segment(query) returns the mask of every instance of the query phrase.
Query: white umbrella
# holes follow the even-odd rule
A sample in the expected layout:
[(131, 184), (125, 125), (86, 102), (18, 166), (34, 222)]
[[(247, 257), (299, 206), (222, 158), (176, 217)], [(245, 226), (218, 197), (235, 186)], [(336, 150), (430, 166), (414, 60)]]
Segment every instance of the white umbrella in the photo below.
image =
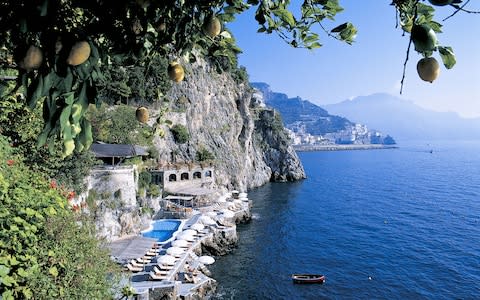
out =
[(223, 217), (226, 218), (233, 218), (235, 215), (235, 213), (229, 210), (225, 209), (221, 211), (223, 213)]
[(216, 223), (211, 217), (207, 216), (202, 216), (199, 218), (199, 222), (200, 222), (205, 225), (214, 225)]
[(175, 256), (181, 256), (185, 251), (185, 249), (178, 247), (174, 247), (176, 246), (172, 247), (171, 247), (166, 250), (167, 254), (177, 257)]
[(243, 201), (239, 199), (235, 200), (232, 202), (236, 205), (244, 206), (243, 205)]
[(247, 193), (241, 192), (243, 193), (239, 193), (239, 198), (246, 198), (247, 197)]
[(207, 212), (205, 215), (210, 217), (213, 218), (217, 216), (217, 213), (213, 211), (209, 211), (211, 212)]
[(246, 197), (242, 197), (240, 198), (239, 199), (239, 200), (244, 201), (248, 201), (250, 200)]
[(195, 237), (191, 235), (185, 234), (181, 234), (176, 238), (179, 240), (183, 240), (191, 242), (195, 240)]
[(189, 246), (189, 243), (185, 240), (176, 240), (172, 242), (172, 246), (177, 247), (182, 247), (184, 248)]
[(197, 231), (192, 229), (186, 229), (188, 230), (185, 230), (180, 234), (184, 235), (182, 234), (191, 235), (193, 236), (197, 234)]
[(199, 223), (196, 223), (190, 226), (190, 228), (194, 230), (199, 231), (203, 230), (205, 227), (204, 225)]
[(159, 258), (157, 260), (159, 263), (167, 265), (174, 265), (176, 261), (176, 258), (174, 256), (168, 255), (161, 255), (163, 256), (159, 256)]
[(202, 256), (198, 258), (198, 261), (203, 264), (205, 265), (209, 265), (214, 263), (215, 261), (215, 259), (213, 257), (209, 256)]

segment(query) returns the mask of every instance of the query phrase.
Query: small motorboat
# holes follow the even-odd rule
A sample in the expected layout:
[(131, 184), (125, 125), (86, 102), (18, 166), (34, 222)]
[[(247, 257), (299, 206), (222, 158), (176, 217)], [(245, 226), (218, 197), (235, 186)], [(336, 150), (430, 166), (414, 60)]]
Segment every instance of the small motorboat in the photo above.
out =
[(326, 280), (324, 275), (316, 274), (292, 274), (292, 276), (291, 276), (294, 283), (318, 283), (323, 284), (325, 281)]

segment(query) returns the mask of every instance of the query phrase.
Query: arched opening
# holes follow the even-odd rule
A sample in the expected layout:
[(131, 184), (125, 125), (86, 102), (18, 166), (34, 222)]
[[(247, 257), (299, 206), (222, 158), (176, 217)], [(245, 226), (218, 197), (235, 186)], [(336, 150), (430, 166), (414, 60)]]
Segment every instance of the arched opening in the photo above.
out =
[(206, 171), (205, 174), (206, 177), (212, 177), (212, 171), (208, 170), (210, 171)]
[(170, 182), (175, 181), (177, 181), (177, 177), (176, 174), (170, 174), (169, 176), (169, 180)]
[(197, 172), (199, 171), (193, 173), (193, 179), (201, 179), (201, 172)]
[(181, 176), (181, 180), (188, 180), (189, 178), (189, 174), (185, 172), (186, 173), (182, 173)]

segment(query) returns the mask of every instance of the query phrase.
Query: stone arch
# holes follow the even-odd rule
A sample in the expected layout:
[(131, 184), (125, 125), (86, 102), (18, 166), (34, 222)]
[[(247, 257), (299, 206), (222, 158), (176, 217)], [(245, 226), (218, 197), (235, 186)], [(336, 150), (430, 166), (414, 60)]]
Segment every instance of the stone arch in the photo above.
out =
[(176, 174), (170, 174), (169, 177), (169, 181), (172, 182), (177, 181), (177, 177)]
[(189, 173), (185, 172), (183, 173), (181, 173), (181, 178), (182, 182), (184, 180), (189, 180)]
[(212, 172), (213, 171), (209, 170), (205, 172), (205, 177), (212, 177)]
[(193, 173), (193, 179), (201, 179), (202, 175), (201, 177), (201, 172), (197, 171)]

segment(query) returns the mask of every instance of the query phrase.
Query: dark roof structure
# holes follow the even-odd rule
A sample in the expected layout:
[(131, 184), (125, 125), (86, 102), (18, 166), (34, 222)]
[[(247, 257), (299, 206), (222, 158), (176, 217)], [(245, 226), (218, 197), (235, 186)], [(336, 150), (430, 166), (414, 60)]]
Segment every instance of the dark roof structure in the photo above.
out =
[(132, 237), (126, 238), (115, 241), (109, 244), (108, 247), (111, 251), (111, 255), (119, 262), (125, 262), (129, 260), (134, 258), (138, 258), (144, 256), (147, 251), (153, 247), (158, 240), (153, 238), (149, 238), (140, 236), (134, 236)]
[(91, 144), (90, 151), (94, 153), (95, 157), (99, 158), (116, 157), (125, 157), (146, 156), (149, 154), (146, 148), (141, 146), (125, 144), (103, 144), (97, 143), (99, 144)]

